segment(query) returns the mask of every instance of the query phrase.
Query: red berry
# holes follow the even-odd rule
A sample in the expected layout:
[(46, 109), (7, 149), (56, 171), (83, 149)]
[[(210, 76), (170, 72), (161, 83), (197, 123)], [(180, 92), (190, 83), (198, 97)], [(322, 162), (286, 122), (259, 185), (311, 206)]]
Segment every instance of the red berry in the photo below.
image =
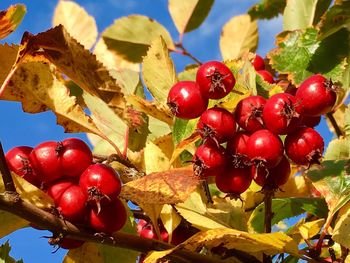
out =
[(264, 126), (262, 116), (264, 106), (267, 100), (261, 96), (257, 95), (258, 96), (250, 96), (243, 99), (238, 103), (235, 112), (235, 118), (239, 126), (245, 130), (250, 132), (254, 132), (261, 129), (264, 129)]
[(308, 116), (302, 115), (301, 118), (301, 124), (308, 127), (313, 128), (319, 124), (321, 120), (321, 116)]
[(285, 140), (285, 148), (287, 156), (296, 164), (301, 165), (310, 165), (315, 163), (319, 163), (321, 157), (324, 150), (324, 143), (323, 139), (319, 133), (313, 129), (308, 127), (304, 127), (290, 134), (288, 134)]
[(115, 199), (119, 194), (121, 190), (121, 182), (115, 170), (108, 166), (103, 164), (92, 164), (80, 175), (79, 185), (88, 196), (90, 200), (95, 200), (99, 201), (101, 199), (105, 197), (108, 199)]
[(63, 181), (51, 186), (48, 191), (49, 195), (53, 198), (56, 206), (64, 218), (72, 222), (81, 222), (85, 220), (86, 210), (87, 196), (79, 186), (72, 184), (68, 181)]
[(206, 143), (198, 147), (193, 157), (193, 166), (194, 174), (202, 178), (210, 176), (215, 176), (218, 174), (223, 172), (227, 163), (224, 147), (218, 146), (214, 143)]
[(36, 173), (31, 164), (29, 158), (29, 156), (33, 148), (28, 146), (20, 146), (12, 148), (10, 151), (8, 151), (5, 157), (8, 165), (9, 169), (14, 172), (18, 175), (22, 177), (30, 183), (38, 187), (40, 187), (40, 181), (37, 174)]
[(83, 141), (77, 138), (69, 138), (62, 141), (63, 148), (61, 152), (61, 157), (62, 173), (66, 176), (78, 177), (92, 162), (92, 154), (90, 149), (87, 144)]
[(275, 82), (274, 78), (270, 72), (266, 70), (258, 70), (257, 73), (267, 82), (271, 84), (274, 84)]
[(256, 54), (253, 60), (252, 59), (252, 63), (256, 71), (260, 70), (264, 70), (265, 68), (265, 64), (264, 59), (260, 56)]
[(267, 168), (271, 168), (276, 166), (280, 161), (282, 157), (283, 153), (283, 145), (281, 139), (270, 131), (265, 129), (263, 130), (259, 130), (252, 134), (249, 138), (247, 144), (247, 153), (252, 162), (258, 166), (264, 165)]
[(48, 141), (40, 144), (35, 147), (30, 154), (29, 159), (34, 169), (42, 182), (47, 183), (54, 181), (63, 177), (63, 173), (62, 171), (60, 157), (60, 153), (62, 150), (62, 144), (58, 142), (52, 141)]
[(295, 130), (299, 126), (300, 122), (300, 116), (296, 109), (298, 105), (294, 96), (286, 93), (280, 93), (274, 95), (268, 99), (264, 107), (263, 114), (263, 118), (266, 128), (276, 134), (286, 134), (291, 132)]
[(196, 81), (200, 87), (202, 94), (206, 97), (212, 99), (220, 99), (226, 96), (232, 90), (234, 86), (236, 81), (234, 76), (230, 69), (224, 64), (220, 62), (216, 61), (210, 61), (201, 65), (198, 70), (196, 77)]
[(319, 116), (326, 113), (330, 112), (334, 106), (336, 101), (336, 92), (337, 87), (333, 84), (331, 80), (327, 80), (323, 75), (317, 74), (308, 78), (302, 82), (298, 89), (296, 93), (296, 97), (297, 101), (301, 104), (301, 111), (304, 115), (311, 116)]
[(205, 139), (210, 138), (219, 144), (224, 143), (233, 136), (236, 130), (236, 123), (234, 117), (234, 115), (224, 108), (215, 107), (206, 110), (202, 114), (197, 125), (197, 129), (201, 135)]
[(170, 89), (167, 100), (167, 104), (174, 115), (179, 118), (188, 119), (193, 119), (198, 117), (207, 109), (208, 103), (208, 99), (203, 96), (197, 83), (192, 81), (181, 81), (177, 83)]
[(127, 213), (124, 205), (120, 199), (116, 198), (108, 202), (101, 202), (101, 209), (99, 212), (97, 206), (90, 210), (90, 214), (89, 218), (90, 226), (95, 230), (99, 232), (103, 232), (109, 234), (111, 234), (119, 230), (123, 227), (126, 222), (127, 218)]
[(235, 133), (233, 137), (227, 142), (226, 151), (227, 155), (231, 162), (232, 165), (236, 167), (244, 165), (246, 165), (249, 163), (249, 159), (247, 156), (247, 143), (250, 136), (249, 133), (242, 131), (238, 131), (240, 132)]
[(287, 158), (283, 155), (282, 159), (276, 167), (270, 169), (266, 169), (261, 167), (252, 166), (252, 174), (254, 177), (254, 181), (259, 185), (265, 188), (274, 189), (276, 189), (283, 185), (288, 181), (291, 171), (290, 163), (289, 162)]
[[(158, 239), (156, 232), (152, 224), (144, 220), (141, 220), (145, 222), (139, 222), (139, 224), (137, 226), (138, 230), (139, 229), (141, 230), (137, 232), (141, 237), (149, 239)], [(161, 240), (164, 242), (168, 242), (169, 236), (169, 235), (163, 225), (164, 224), (158, 224), (158, 225), (160, 232)], [(140, 227), (139, 225), (140, 223)]]
[(215, 179), (216, 185), (221, 192), (237, 195), (239, 195), (244, 192), (248, 189), (251, 183), (252, 179), (249, 167), (240, 167), (236, 168), (234, 167), (230, 167), (224, 172), (226, 173), (221, 173), (216, 176)]
[(67, 238), (62, 238), (58, 243), (59, 247), (66, 249), (75, 249), (82, 246), (85, 242), (80, 240), (78, 240)]

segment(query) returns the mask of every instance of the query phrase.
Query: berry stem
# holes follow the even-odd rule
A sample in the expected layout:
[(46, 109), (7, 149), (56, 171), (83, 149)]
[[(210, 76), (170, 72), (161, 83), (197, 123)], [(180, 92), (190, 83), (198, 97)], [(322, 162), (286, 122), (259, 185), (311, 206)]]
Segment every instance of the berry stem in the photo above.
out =
[(205, 180), (206, 179), (202, 180), (202, 186), (205, 192), (205, 194), (207, 198), (208, 203), (213, 204), (213, 199), (212, 201), (211, 195), (207, 181)]
[[(270, 189), (266, 189), (265, 191), (264, 189), (264, 204), (265, 208), (264, 221), (264, 225), (265, 233), (271, 233), (272, 227), (272, 220), (273, 216), (272, 207), (272, 198), (274, 194), (274, 191)], [(272, 261), (271, 256), (263, 254), (263, 263), (271, 263)]]
[(5, 190), (7, 193), (11, 193), (17, 195), (18, 195), (17, 191), (16, 190), (15, 185), (12, 178), (11, 173), (7, 165), (6, 159), (5, 156), (1, 142), (0, 143), (0, 174), (1, 174), (5, 189)]
[(335, 132), (338, 138), (344, 136), (344, 133), (339, 126), (335, 118), (334, 117), (332, 112), (330, 112), (326, 114), (326, 116), (329, 120), (334, 129)]
[(135, 165), (131, 163), (129, 159), (123, 157), (117, 154), (113, 154), (109, 156), (105, 155), (95, 154), (93, 156), (95, 160), (96, 160), (99, 162), (108, 161), (110, 162), (115, 161), (120, 163), (125, 166), (129, 168), (135, 169), (137, 172), (141, 172), (140, 171)]
[(177, 42), (179, 43), (175, 43), (175, 46), (179, 49), (171, 50), (172, 51), (182, 55), (186, 56), (190, 58), (194, 61), (199, 65), (202, 65), (202, 62), (190, 53), (187, 50), (183, 45), (182, 42)]

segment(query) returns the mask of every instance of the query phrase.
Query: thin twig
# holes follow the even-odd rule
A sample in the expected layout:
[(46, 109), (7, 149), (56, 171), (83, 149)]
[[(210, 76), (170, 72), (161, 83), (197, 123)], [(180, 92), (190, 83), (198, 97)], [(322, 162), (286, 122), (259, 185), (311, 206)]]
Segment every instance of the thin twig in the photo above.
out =
[(11, 193), (17, 193), (16, 190), (15, 185), (12, 178), (11, 173), (7, 165), (6, 159), (5, 156), (1, 142), (0, 143), (0, 172), (4, 183), (5, 191)]
[(175, 43), (175, 46), (179, 49), (177, 50), (171, 50), (177, 53), (181, 54), (190, 58), (195, 61), (198, 65), (200, 65), (203, 63), (189, 52), (187, 50), (183, 45), (180, 41), (179, 43)]
[(210, 191), (207, 181), (205, 179), (200, 182), (202, 182), (202, 186), (206, 195), (208, 203), (212, 204), (213, 202)]
[(102, 161), (106, 161), (108, 160), (109, 162), (114, 161), (118, 162), (125, 166), (129, 168), (135, 169), (138, 172), (140, 172), (139, 169), (126, 158), (123, 158), (122, 156), (115, 154), (109, 155), (111, 156), (95, 154), (94, 153), (93, 157), (98, 160)]
[(326, 115), (333, 127), (336, 134), (338, 138), (344, 136), (344, 133), (339, 126), (333, 115), (334, 114), (330, 112), (326, 114)]
[[(272, 227), (272, 220), (273, 216), (272, 205), (272, 198), (274, 194), (274, 191), (269, 189), (265, 189), (267, 190), (264, 190), (264, 204), (265, 208), (264, 221), (264, 225), (265, 233), (271, 233)], [(272, 261), (271, 256), (263, 254), (263, 263), (271, 263)]]

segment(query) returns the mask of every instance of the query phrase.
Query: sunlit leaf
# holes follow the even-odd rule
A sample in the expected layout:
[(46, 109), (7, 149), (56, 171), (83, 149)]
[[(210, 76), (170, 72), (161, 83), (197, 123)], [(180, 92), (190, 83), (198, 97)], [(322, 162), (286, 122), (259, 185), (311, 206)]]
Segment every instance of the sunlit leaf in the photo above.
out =
[(303, 239), (308, 240), (318, 234), (322, 228), (325, 222), (325, 219), (318, 219), (318, 220), (307, 222), (298, 227), (301, 235)]
[(160, 172), (167, 171), (170, 167), (170, 162), (169, 158), (158, 145), (150, 141), (149, 142), (148, 141), (144, 150), (145, 162), (145, 171), (147, 174), (155, 172)]
[(147, 53), (143, 60), (142, 69), (142, 76), (145, 83), (148, 89), (152, 95), (155, 99), (161, 102), (166, 102), (170, 88), (177, 82), (175, 67), (173, 62), (169, 55), (168, 49), (166, 43), (161, 37), (154, 40), (151, 45)]
[[(332, 112), (333, 117), (335, 120), (341, 131), (344, 131), (345, 125), (345, 121), (346, 111), (348, 114), (348, 106), (344, 105), (346, 104), (343, 104), (339, 105), (335, 111), (336, 112)], [(333, 125), (332, 124), (328, 117), (326, 119), (329, 130), (333, 132), (336, 136), (337, 135)]]
[(107, 28), (102, 35), (108, 48), (109, 49), (114, 51), (127, 60), (133, 62), (142, 62), (142, 57), (146, 54), (149, 47), (153, 41), (161, 36), (169, 49), (175, 49), (173, 42), (169, 33), (163, 26), (156, 21), (148, 17), (140, 15), (131, 15), (129, 16), (120, 18), (114, 21), (114, 24)]
[(333, 160), (346, 159), (350, 159), (350, 140), (346, 138), (342, 138), (338, 139), (334, 139), (331, 141), (330, 142), (324, 155), (324, 159), (327, 160)]
[(103, 256), (99, 251), (99, 245), (95, 243), (91, 243), (87, 242), (84, 245), (79, 248), (70, 250), (64, 258), (63, 263), (104, 263)]
[[(0, 233), (0, 238), (2, 238), (19, 229), (29, 225), (29, 222), (25, 220), (20, 217), (14, 215), (10, 213), (0, 210), (0, 226), (1, 224)], [(0, 249), (0, 263), (1, 261), (1, 247)]]
[(7, 10), (4, 10), (0, 11), (0, 39), (2, 39), (6, 37), (14, 31), (15, 31), (21, 22), (26, 12), (26, 8), (25, 5), (21, 4), (11, 5)]
[(54, 27), (60, 24), (64, 26), (68, 33), (79, 42), (87, 49), (90, 49), (97, 40), (98, 32), (97, 26), (94, 18), (86, 12), (86, 10), (75, 2), (66, 0), (64, 1), (59, 1), (55, 9), (52, 23)]
[(287, 183), (280, 187), (282, 191), (277, 191), (275, 196), (279, 198), (294, 197), (309, 197), (310, 195), (311, 182), (306, 178), (303, 176), (298, 176), (292, 175), (295, 173), (291, 172), (292, 176), (288, 179)]
[(248, 11), (249, 15), (254, 19), (270, 19), (277, 16), (281, 13), (282, 13), (286, 5), (286, 1), (284, 0), (260, 0), (260, 2), (251, 7)]
[(176, 229), (181, 222), (182, 219), (173, 207), (174, 206), (168, 205), (164, 205), (160, 214), (160, 217), (165, 228), (168, 234), (171, 236), (173, 231)]
[(174, 144), (177, 145), (183, 140), (191, 135), (195, 131), (198, 120), (198, 119), (187, 120), (178, 118), (175, 118), (175, 124), (174, 122), (172, 137), (173, 135)]
[(0, 81), (1, 85), (3, 83), (10, 72), (14, 64), (15, 64), (19, 48), (19, 46), (13, 45), (3, 44), (5, 45), (0, 45), (0, 65), (1, 63), (0, 72)]
[(194, 30), (200, 26), (207, 16), (215, 0), (189, 0), (185, 1), (179, 0), (169, 0), (168, 4), (168, 8), (171, 16), (179, 33), (182, 34), (186, 32), (189, 32)]
[(347, 247), (345, 248), (350, 248), (350, 240), (349, 236), (350, 226), (350, 210), (348, 205), (343, 207), (344, 208), (340, 210), (333, 232), (332, 239), (343, 246)]
[(187, 67), (181, 72), (178, 75), (178, 79), (181, 81), (194, 81), (196, 80), (196, 76), (198, 69), (199, 66), (196, 63), (195, 65), (191, 65)]
[(16, 260), (9, 255), (11, 250), (10, 244), (7, 240), (5, 243), (0, 246), (0, 262), (7, 263), (23, 263), (23, 260)]
[(178, 144), (176, 146), (173, 152), (172, 159), (171, 157), (170, 163), (173, 163), (180, 155), (183, 151), (188, 150), (190, 151), (191, 149), (193, 150), (195, 146), (194, 144), (201, 138), (199, 134), (197, 133), (193, 133), (192, 135), (183, 140)]
[(235, 16), (225, 24), (222, 30), (220, 40), (220, 48), (223, 59), (225, 60), (238, 58), (248, 51), (255, 52), (258, 44), (258, 28), (257, 21), (251, 21), (250, 15), (244, 14), (245, 15)]
[(187, 167), (174, 169), (163, 172), (151, 173), (141, 178), (128, 183), (123, 186), (121, 194), (121, 197), (127, 200), (130, 200), (136, 203), (153, 204), (173, 204), (185, 201), (196, 188), (199, 183), (198, 178), (193, 175), (192, 167)]
[(286, 31), (290, 30), (290, 31), (294, 30), (305, 29), (313, 25), (316, 7), (319, 0), (288, 0), (283, 15), (283, 30)]

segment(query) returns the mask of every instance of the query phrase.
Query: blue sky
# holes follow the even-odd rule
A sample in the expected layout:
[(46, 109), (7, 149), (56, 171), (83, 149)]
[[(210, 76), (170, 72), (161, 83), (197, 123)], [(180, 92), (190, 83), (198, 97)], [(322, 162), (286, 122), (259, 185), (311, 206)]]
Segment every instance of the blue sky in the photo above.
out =
[[(86, 139), (85, 134), (65, 134), (62, 127), (56, 125), (56, 118), (51, 112), (47, 112), (33, 115), (22, 112), (20, 103), (0, 101), (0, 139), (6, 152), (14, 146), (25, 145), (34, 146), (45, 140), (61, 140), (72, 136)], [(214, 5), (205, 23), (197, 30), (185, 35), (184, 46), (202, 61), (213, 60), (221, 60), (219, 48), (219, 37), (222, 26), (233, 16), (244, 13), (258, 0), (216, 0)], [(87, 0), (83, 1), (76, 1), (84, 7), (96, 20), (99, 32), (103, 31), (106, 27), (113, 23), (114, 19), (131, 14), (142, 14), (153, 18), (165, 25), (175, 40), (178, 39), (177, 32), (168, 12), (166, 0), (108, 0), (102, 1)], [(41, 237), (49, 234), (48, 232), (35, 230), (27, 228), (16, 232), (7, 237), (0, 240), (0, 244), (9, 239), (12, 246), (12, 254), (16, 259), (23, 258), (25, 263), (50, 262), (61, 262), (66, 251), (61, 249), (54, 254), (50, 253), (55, 250), (49, 246), (46, 239)], [(46, 1), (33, 1), (27, 0), (19, 2), (4, 0), (0, 2), (0, 10), (5, 9), (10, 5), (16, 3), (24, 3), (27, 7), (27, 14), (17, 31), (1, 42), (19, 43), (24, 30), (35, 34), (46, 30), (51, 27), (51, 19), (57, 1), (52, 0)], [(274, 47), (274, 36), (282, 30), (282, 19), (279, 17), (270, 21), (259, 21), (260, 44), (257, 53), (263, 56)], [(175, 61), (179, 72), (187, 64), (193, 62), (185, 58), (176, 56)], [(326, 130), (324, 120), (318, 128), (328, 142), (332, 135)]]

